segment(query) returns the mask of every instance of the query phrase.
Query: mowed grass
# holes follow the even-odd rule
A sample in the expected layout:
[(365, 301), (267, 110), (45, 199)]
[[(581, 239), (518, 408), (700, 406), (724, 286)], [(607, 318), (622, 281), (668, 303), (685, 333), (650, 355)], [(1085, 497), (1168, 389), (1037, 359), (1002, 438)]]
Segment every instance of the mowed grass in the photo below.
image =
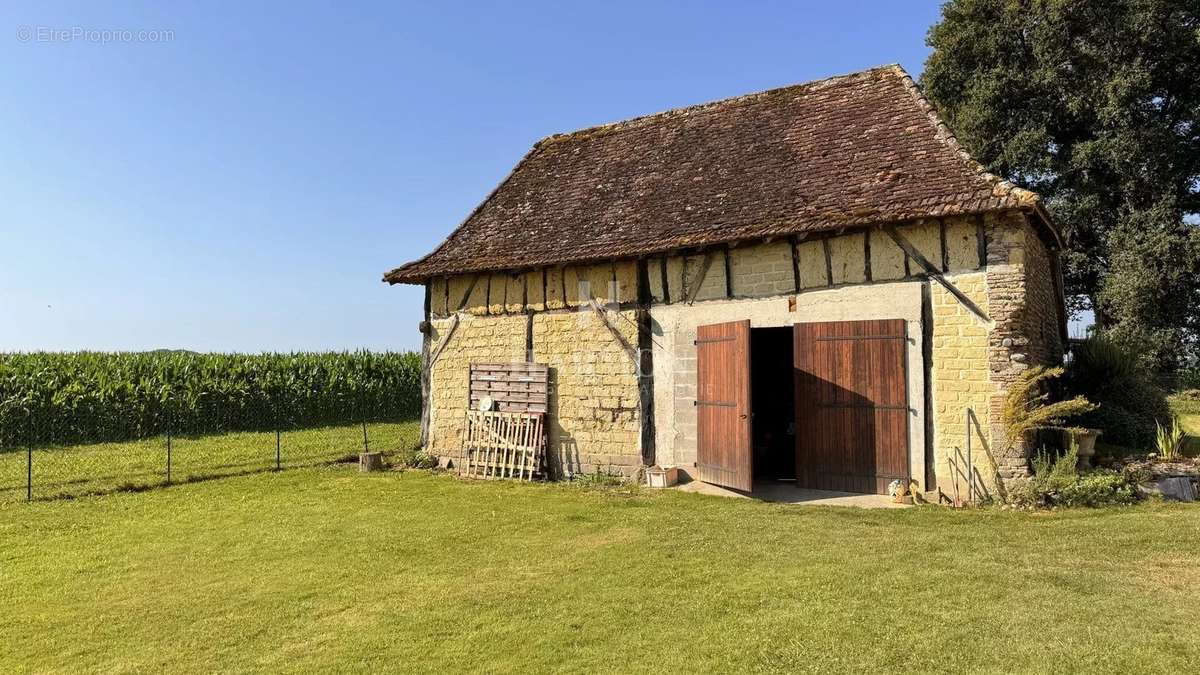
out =
[(361, 474), (345, 466), (324, 466), (72, 500), (0, 505), (0, 672), (413, 672), (883, 671), (894, 672), (1191, 672), (1200, 658), (1200, 506), (1151, 504), (1131, 508), (1030, 514), (996, 510), (954, 511), (938, 507), (875, 511), (779, 505), (674, 492), (464, 480), (414, 471)]
[[(276, 467), (277, 451), (280, 469), (318, 465), (354, 456), (363, 450), (363, 430), (361, 424), (283, 431), (277, 440), (275, 433), (233, 433), (190, 438), (180, 437), (171, 439), (171, 481), (175, 483), (272, 470)], [(33, 498), (38, 500), (140, 489), (164, 485), (167, 481), (167, 446), (165, 436), (131, 442), (91, 444), (65, 447), (39, 447), (32, 450)], [(368, 448), (387, 453), (411, 453), (419, 440), (419, 425), (415, 422), (373, 423), (367, 425)], [(28, 459), (25, 449), (0, 452), (0, 502), (27, 499)]]
[(1187, 398), (1177, 395), (1170, 399), (1172, 410), (1177, 417), (1187, 437), (1185, 444), (1185, 451), (1192, 456), (1200, 456), (1200, 400)]

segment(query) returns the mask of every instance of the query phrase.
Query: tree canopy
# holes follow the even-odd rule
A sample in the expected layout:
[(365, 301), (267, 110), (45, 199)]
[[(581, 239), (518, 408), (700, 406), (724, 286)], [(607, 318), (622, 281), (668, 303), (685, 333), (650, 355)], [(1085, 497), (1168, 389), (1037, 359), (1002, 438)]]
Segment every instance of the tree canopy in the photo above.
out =
[(931, 28), (926, 42), (933, 48), (920, 82), (963, 144), (992, 171), (1042, 194), (1065, 239), (1064, 269), (1071, 311), (1093, 308), (1099, 330), (1145, 357), (1146, 365), (1169, 371), (1196, 356), (1200, 333), (1200, 0), (953, 0), (943, 5), (941, 21)]

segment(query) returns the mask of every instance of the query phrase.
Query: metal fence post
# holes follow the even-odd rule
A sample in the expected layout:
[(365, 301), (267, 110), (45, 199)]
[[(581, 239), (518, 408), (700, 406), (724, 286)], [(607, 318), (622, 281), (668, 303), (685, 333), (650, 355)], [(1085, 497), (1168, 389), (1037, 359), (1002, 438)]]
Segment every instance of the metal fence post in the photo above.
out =
[(165, 429), (166, 437), (166, 484), (171, 484), (172, 480), (172, 417), (169, 409), (165, 415), (166, 421)]
[(34, 438), (33, 427), (33, 414), (30, 410), (27, 426), (27, 501), (32, 501), (32, 463)]
[(363, 453), (369, 453), (369, 445), (366, 418), (364, 415), (362, 421), (363, 443)]
[(275, 433), (275, 457), (274, 470), (279, 472), (282, 468), (281, 461), (281, 433), (283, 421), (278, 404), (273, 402), (271, 405), (272, 416)]

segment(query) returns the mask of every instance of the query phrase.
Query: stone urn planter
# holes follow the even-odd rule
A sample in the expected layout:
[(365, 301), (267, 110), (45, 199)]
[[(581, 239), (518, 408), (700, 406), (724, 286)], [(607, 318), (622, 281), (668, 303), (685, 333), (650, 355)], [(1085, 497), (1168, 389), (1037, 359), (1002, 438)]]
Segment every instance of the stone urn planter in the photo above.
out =
[(1072, 433), (1077, 445), (1077, 452), (1079, 460), (1079, 468), (1084, 469), (1092, 468), (1092, 460), (1095, 454), (1095, 448), (1097, 440), (1102, 431), (1094, 429), (1082, 429)]

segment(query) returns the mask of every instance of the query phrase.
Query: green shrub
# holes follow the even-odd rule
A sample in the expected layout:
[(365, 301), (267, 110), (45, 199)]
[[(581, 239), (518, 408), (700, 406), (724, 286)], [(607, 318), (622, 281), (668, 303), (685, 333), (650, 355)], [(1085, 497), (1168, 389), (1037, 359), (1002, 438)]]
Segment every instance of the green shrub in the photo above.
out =
[(1052, 505), (1067, 507), (1097, 507), (1132, 504), (1137, 501), (1137, 494), (1134, 488), (1121, 473), (1105, 470), (1098, 470), (1078, 477), (1071, 483), (1062, 487), (1060, 491), (1052, 497)]
[(1181, 389), (1189, 390), (1193, 390), (1200, 394), (1200, 368), (1194, 368), (1181, 371), (1178, 378)]
[(1023, 438), (1026, 433), (1041, 427), (1060, 426), (1069, 418), (1074, 418), (1095, 410), (1097, 406), (1079, 394), (1064, 400), (1050, 402), (1049, 384), (1066, 372), (1060, 367), (1050, 368), (1043, 366), (1036, 366), (1023, 372), (1009, 388), (1002, 413), (1002, 417), (1009, 440)]
[(1135, 448), (1145, 448), (1153, 445), (1156, 433), (1156, 422), (1170, 420), (1171, 415), (1165, 392), (1155, 384), (1151, 374), (1137, 367), (1137, 359), (1113, 343), (1101, 337), (1092, 337), (1074, 347), (1061, 384), (1064, 389), (1072, 395), (1082, 395), (1099, 407), (1079, 416), (1073, 421), (1079, 425), (1103, 430), (1105, 443)]
[(1056, 457), (1044, 448), (1034, 457), (1032, 462), (1033, 474), (1032, 483), (1038, 484), (1041, 489), (1046, 492), (1054, 492), (1074, 482), (1078, 477), (1077, 465), (1078, 461), (1078, 444), (1072, 439), (1066, 452)]
[(1200, 389), (1192, 389), (1183, 391), (1169, 398), (1172, 409), (1179, 414), (1196, 415), (1200, 415)]
[(405, 465), (410, 468), (430, 470), (438, 468), (438, 456), (429, 454), (418, 448), (405, 458)]
[(171, 431), (180, 435), (301, 428), (367, 420), (397, 420), (414, 418), (420, 411), (420, 360), (415, 353), (200, 354), (183, 352), (113, 353), (81, 352), (77, 353), (37, 353), (0, 355), (0, 448), (18, 447), (32, 440), (36, 444), (68, 444), (130, 440)]
[(1132, 504), (1137, 500), (1137, 494), (1133, 485), (1126, 476), (1118, 472), (1099, 470), (1080, 475), (1077, 470), (1077, 444), (1072, 440), (1068, 451), (1056, 457), (1044, 450), (1038, 453), (1032, 461), (1034, 474), (1028, 481), (1009, 491), (1009, 503), (1024, 508), (1073, 507), (1097, 507)]

